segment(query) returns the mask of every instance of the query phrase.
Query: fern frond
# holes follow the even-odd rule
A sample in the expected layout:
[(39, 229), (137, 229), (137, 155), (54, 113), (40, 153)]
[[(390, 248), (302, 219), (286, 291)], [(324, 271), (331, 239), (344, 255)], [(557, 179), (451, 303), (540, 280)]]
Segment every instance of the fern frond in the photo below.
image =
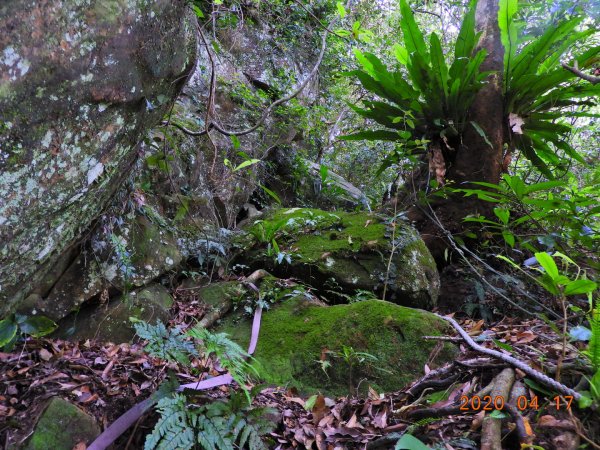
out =
[(588, 349), (584, 352), (591, 362), (593, 370), (596, 371), (600, 369), (600, 307), (598, 307), (593, 309), (589, 319), (590, 321), (590, 325), (591, 335), (588, 347)]
[(174, 448), (181, 449), (189, 449), (193, 448), (195, 442), (194, 435), (186, 410), (186, 400), (185, 396), (179, 394), (172, 397), (161, 398), (156, 407), (161, 416), (151, 434), (147, 436), (143, 450), (158, 450)]
[(185, 339), (186, 337), (178, 326), (168, 330), (163, 323), (157, 322), (155, 326), (142, 321), (134, 321), (134, 325), (137, 335), (148, 342), (144, 350), (152, 356), (171, 362), (178, 362), (184, 364), (189, 364), (189, 356), (199, 356), (192, 342)]

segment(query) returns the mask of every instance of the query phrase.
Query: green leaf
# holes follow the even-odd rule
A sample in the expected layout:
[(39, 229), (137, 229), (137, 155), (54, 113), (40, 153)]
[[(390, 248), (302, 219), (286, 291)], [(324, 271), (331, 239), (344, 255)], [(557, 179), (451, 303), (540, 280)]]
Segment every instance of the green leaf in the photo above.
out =
[(504, 230), (503, 232), (502, 230), (502, 235), (505, 241), (511, 248), (514, 247), (515, 241), (515, 236), (509, 231)]
[(262, 161), (259, 159), (250, 159), (243, 162), (233, 169), (234, 172), (238, 171), (242, 169), (258, 163)]
[(327, 179), (328, 173), (328, 167), (324, 165), (321, 165), (320, 168), (320, 172), (321, 182), (324, 186), (325, 184)]
[(430, 36), (430, 48), (431, 56), (432, 74), (435, 78), (444, 95), (444, 99), (448, 97), (448, 70), (443, 53), (439, 38), (433, 31)]
[(409, 60), (409, 55), (407, 50), (399, 44), (395, 43), (393, 47), (394, 54), (398, 62), (403, 65), (406, 66)]
[(513, 347), (508, 344), (498, 341), (500, 340), (492, 339), (493, 342), (500, 348), (509, 352), (513, 352), (514, 351)]
[(493, 146), (491, 142), (489, 140), (485, 132), (475, 121), (472, 121), (470, 122), (479, 135), (480, 135), (489, 146), (491, 148), (493, 148)]
[(267, 188), (263, 185), (259, 183), (258, 186), (266, 193), (272, 198), (279, 204), (281, 205), (282, 204), (281, 200), (277, 194), (271, 190)]
[(17, 324), (10, 318), (8, 318), (0, 321), (0, 347), (4, 347), (6, 345), (11, 342), (16, 335), (17, 331)]
[(428, 54), (422, 33), (418, 27), (411, 9), (406, 0), (400, 0), (401, 21), (400, 22), (401, 28), (403, 33), (405, 46), (408, 52), (411, 56), (418, 55), (425, 61), (429, 60)]
[(513, 18), (517, 11), (518, 7), (518, 0), (499, 0), (498, 21), (501, 37), (501, 41), (505, 50), (504, 55), (505, 81), (509, 80), (509, 76), (511, 63), (517, 48), (517, 30)]
[(544, 252), (539, 252), (534, 254), (535, 258), (544, 269), (551, 279), (553, 280), (557, 278), (559, 273), (555, 262), (553, 258), (548, 254)]
[(337, 10), (340, 17), (342, 20), (346, 15), (346, 11), (341, 1), (338, 1), (336, 5)]
[(510, 211), (508, 209), (502, 208), (498, 208), (498, 207), (493, 209), (494, 214), (500, 219), (503, 224), (508, 224), (509, 219), (510, 215)]
[(241, 144), (239, 139), (237, 136), (233, 135), (231, 135), (230, 138), (233, 144), (235, 150), (239, 149)]
[(508, 263), (512, 266), (517, 269), (519, 269), (519, 267), (515, 262), (508, 258), (502, 255), (494, 255), (498, 258)]
[(535, 381), (529, 378), (524, 378), (523, 381), (526, 385), (535, 391), (544, 394), (548, 396), (551, 396), (556, 393), (548, 389), (542, 386)]
[(394, 450), (429, 450), (431, 449), (420, 440), (410, 434), (404, 434), (395, 444)]
[(196, 5), (192, 5), (192, 8), (196, 16), (201, 19), (204, 18), (204, 15), (200, 8)]
[(593, 405), (593, 400), (589, 391), (580, 391), (581, 396), (578, 401), (578, 407), (581, 409), (585, 409)]
[(312, 410), (316, 403), (318, 396), (317, 394), (314, 394), (307, 399), (304, 406), (305, 410), (310, 411)]
[(589, 280), (581, 279), (576, 280), (572, 281), (565, 285), (564, 294), (567, 295), (574, 295), (591, 293), (597, 289), (597, 284)]
[(20, 324), (20, 328), (22, 332), (31, 336), (36, 337), (41, 337), (48, 334), (52, 333), (58, 326), (55, 322), (48, 318), (44, 316), (35, 315), (37, 316), (28, 316), (24, 322)]
[(475, 24), (475, 13), (477, 0), (470, 0), (469, 9), (463, 20), (455, 46), (455, 60), (462, 58), (471, 58), (476, 43)]

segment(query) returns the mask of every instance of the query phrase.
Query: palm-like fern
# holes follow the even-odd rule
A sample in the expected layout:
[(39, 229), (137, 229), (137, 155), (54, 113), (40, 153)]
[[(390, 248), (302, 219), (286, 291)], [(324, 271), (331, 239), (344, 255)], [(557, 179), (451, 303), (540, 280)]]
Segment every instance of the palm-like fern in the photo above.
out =
[[(524, 44), (517, 42), (517, 25), (514, 19), (517, 10), (518, 0), (500, 0), (499, 23), (505, 51), (505, 112), (514, 124), (517, 120), (524, 128), (512, 127), (513, 146), (519, 150), (543, 173), (549, 178), (553, 178), (550, 166), (559, 167), (563, 164), (558, 151), (562, 151), (567, 156), (584, 163), (583, 159), (569, 144), (567, 139), (572, 127), (561, 120), (566, 114), (570, 117), (581, 116), (599, 117), (597, 114), (579, 111), (565, 113), (566, 108), (596, 104), (594, 98), (600, 94), (600, 85), (593, 85), (582, 81), (569, 71), (564, 69), (560, 64), (572, 47), (582, 45), (596, 30), (579, 30), (583, 17), (575, 17), (550, 27), (541, 36)], [(569, 64), (582, 70), (595, 65), (600, 61), (600, 47), (593, 47), (574, 58), (570, 58)]]
[(453, 63), (448, 67), (437, 33), (430, 33), (428, 47), (422, 33), (416, 23), (412, 12), (406, 0), (400, 0), (401, 20), (404, 46), (397, 44), (394, 48), (396, 59), (406, 70), (408, 77), (401, 71), (391, 71), (373, 54), (354, 51), (362, 69), (347, 73), (357, 77), (366, 90), (380, 97), (383, 101), (364, 101), (366, 109), (350, 105), (352, 109), (362, 116), (383, 125), (385, 129), (358, 132), (341, 138), (347, 140), (381, 140), (402, 141), (407, 149), (421, 147), (422, 138), (446, 142), (451, 138), (459, 136), (465, 128), (468, 110), (488, 73), (479, 72), (480, 67), (486, 56), (486, 50), (474, 51), (480, 35), (475, 33), (475, 12), (476, 0), (470, 1), (470, 8), (464, 19), (455, 45)]

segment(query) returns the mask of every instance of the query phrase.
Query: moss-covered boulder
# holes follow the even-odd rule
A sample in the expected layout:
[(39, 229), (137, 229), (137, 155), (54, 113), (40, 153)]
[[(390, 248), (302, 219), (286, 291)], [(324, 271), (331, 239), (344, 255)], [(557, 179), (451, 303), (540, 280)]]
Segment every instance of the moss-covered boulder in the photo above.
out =
[(90, 444), (92, 440), (100, 434), (100, 429), (94, 418), (89, 415), (71, 403), (61, 398), (55, 397), (50, 400), (36, 425), (33, 434), (26, 443), (22, 450), (72, 450), (77, 444), (81, 443)]
[(15, 308), (55, 266), (69, 246), (79, 241), (96, 218), (100, 216), (123, 181), (128, 176), (140, 149), (138, 145), (147, 130), (163, 119), (196, 63), (196, 17), (185, 1), (132, 0), (85, 2), (77, 0), (28, 2), (23, 0), (0, 1), (0, 181), (0, 318)]
[[(347, 395), (365, 391), (369, 385), (380, 391), (391, 391), (399, 389), (422, 374), (424, 365), (431, 362), (429, 358), (436, 342), (422, 340), (422, 335), (438, 335), (448, 331), (446, 323), (431, 313), (378, 300), (368, 300), (347, 305), (321, 306), (310, 301), (306, 297), (298, 296), (284, 299), (271, 309), (264, 313), (257, 348), (254, 355), (266, 380), (274, 383), (296, 386), (305, 394), (320, 392), (330, 395)], [(230, 316), (218, 330), (228, 332), (235, 341), (244, 346), (248, 344), (251, 328), (250, 319)], [(454, 348), (447, 343), (437, 355), (434, 364), (450, 361), (455, 355)]]
[(278, 277), (295, 277), (318, 289), (330, 299), (335, 292), (346, 295), (362, 290), (370, 291), (382, 299), (385, 290), (385, 299), (402, 305), (429, 309), (435, 306), (439, 292), (439, 276), (434, 260), (416, 230), (401, 220), (392, 225), (383, 218), (370, 213), (327, 212), (315, 209), (299, 208), (278, 210), (246, 227), (248, 234), (239, 238), (237, 243), (243, 249), (238, 260), (254, 268), (265, 268)]
[(154, 324), (157, 320), (165, 323), (169, 318), (168, 310), (172, 304), (173, 300), (166, 288), (159, 284), (152, 284), (142, 289), (131, 292), (120, 299), (111, 302), (107, 307), (87, 308), (78, 313), (68, 317), (59, 323), (59, 329), (54, 336), (76, 340), (96, 339), (100, 341), (120, 343), (131, 341), (135, 335), (135, 330), (129, 317), (133, 317)]

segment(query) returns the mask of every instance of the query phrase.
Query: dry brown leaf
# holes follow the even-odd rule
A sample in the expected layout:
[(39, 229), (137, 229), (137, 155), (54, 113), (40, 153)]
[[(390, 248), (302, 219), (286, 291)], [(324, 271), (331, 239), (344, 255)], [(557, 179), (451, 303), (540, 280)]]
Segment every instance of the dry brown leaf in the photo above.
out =
[(312, 409), (313, 418), (313, 422), (316, 426), (319, 422), (325, 415), (329, 409), (325, 403), (325, 397), (322, 395), (318, 395), (314, 405)]

